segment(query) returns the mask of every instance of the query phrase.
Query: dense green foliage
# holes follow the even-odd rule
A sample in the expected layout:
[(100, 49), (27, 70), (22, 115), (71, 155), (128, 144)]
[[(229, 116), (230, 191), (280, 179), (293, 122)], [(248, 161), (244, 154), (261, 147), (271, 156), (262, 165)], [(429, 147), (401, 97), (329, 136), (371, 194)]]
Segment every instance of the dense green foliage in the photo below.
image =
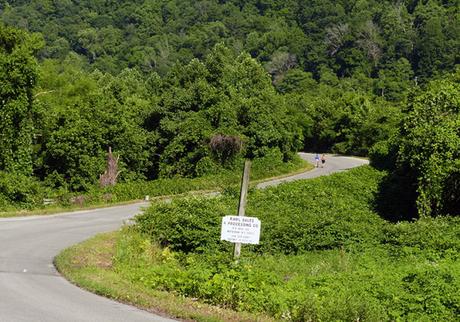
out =
[(231, 243), (219, 241), (220, 221), (222, 216), (235, 213), (237, 206), (237, 197), (230, 191), (224, 196), (212, 199), (192, 198), (174, 200), (171, 204), (157, 203), (137, 218), (137, 226), (120, 233), (115, 260), (115, 270), (125, 278), (149, 288), (165, 290), (237, 310), (268, 313), (278, 319), (301, 321), (315, 320), (366, 321), (400, 320), (404, 321), (425, 320), (455, 321), (459, 313), (460, 298), (457, 291), (460, 286), (460, 221), (456, 217), (425, 218), (417, 221), (394, 224), (386, 221), (375, 211), (376, 198), (382, 181), (386, 174), (365, 166), (348, 172), (311, 180), (286, 184), (265, 190), (252, 191), (249, 196), (247, 214), (262, 219), (261, 245), (243, 247), (243, 257), (238, 264), (233, 263)]
[[(272, 81), (278, 91), (285, 94), (288, 105), (303, 130), (305, 148), (311, 150), (331, 150), (341, 153), (366, 155), (373, 144), (391, 135), (400, 116), (399, 109), (411, 87), (454, 69), (459, 60), (460, 45), (459, 7), (457, 1), (406, 1), (395, 3), (391, 1), (282, 1), (278, 0), (262, 1), (199, 1), (156, 0), (115, 2), (99, 1), (58, 2), (48, 1), (11, 1), (1, 3), (1, 20), (8, 24), (43, 33), (47, 44), (38, 56), (42, 59), (53, 58), (62, 63), (64, 68), (80, 57), (79, 70), (99, 70), (117, 75), (126, 68), (136, 68), (151, 81), (148, 86), (150, 97), (156, 93), (158, 85), (154, 72), (164, 77), (173, 69), (177, 73), (189, 72), (186, 67), (194, 57), (204, 61), (216, 45), (223, 42), (228, 48), (227, 62), (245, 51), (258, 61), (272, 77)], [(168, 157), (163, 157), (164, 164), (147, 171), (155, 176), (158, 171), (167, 174), (196, 172), (186, 163), (204, 155), (202, 150), (187, 156), (179, 155), (181, 166), (170, 168)], [(226, 88), (230, 84), (217, 84), (208, 78), (206, 82), (211, 88), (200, 88), (200, 92), (210, 89)], [(206, 71), (200, 68), (189, 76), (195, 83)], [(214, 105), (215, 93), (208, 93), (202, 104)], [(204, 125), (201, 133), (191, 135), (195, 141), (211, 130)], [(234, 99), (234, 91), (216, 101), (221, 107), (226, 99)], [(198, 88), (196, 83), (179, 85), (188, 91)], [(177, 154), (185, 142), (180, 142), (179, 146), (175, 143), (169, 148)], [(87, 179), (77, 179), (76, 186), (85, 186)], [(182, 128), (165, 129), (170, 136)], [(172, 96), (177, 85), (172, 82), (170, 90)], [(162, 105), (178, 104), (163, 101)]]
[(418, 190), (417, 204), (420, 215), (441, 214), (460, 214), (460, 133), (460, 69), (455, 76), (444, 80), (431, 82), (425, 91), (411, 100), (408, 109), (408, 114), (403, 123), (401, 134), (401, 141), (399, 149), (399, 161), (414, 171), (417, 178)]
[[(297, 125), (286, 111), (284, 100), (274, 90), (267, 75), (256, 61), (245, 55), (236, 58), (240, 63), (235, 64), (231, 55), (225, 47), (219, 46), (202, 62), (195, 60), (186, 65), (178, 65), (162, 80), (155, 74), (145, 77), (134, 70), (126, 70), (116, 76), (95, 71), (89, 74), (78, 72), (78, 66), (60, 71), (61, 66), (47, 61), (43, 66), (42, 91), (52, 90), (65, 95), (47, 94), (36, 99), (42, 111), (42, 132), (36, 172), (46, 181), (57, 186), (64, 184), (75, 190), (86, 190), (95, 183), (99, 174), (103, 172), (107, 147), (111, 146), (120, 157), (121, 178), (127, 180), (163, 177), (215, 174), (223, 168), (232, 169), (243, 156), (258, 158), (270, 155), (285, 161), (290, 160), (299, 145), (301, 135)], [(213, 153), (209, 143), (215, 135), (231, 135), (243, 141), (243, 150), (235, 152), (229, 160), (220, 158)]]
[(0, 171), (0, 209), (4, 210), (9, 209), (16, 209), (38, 207), (42, 205), (43, 199), (45, 196), (45, 190), (41, 184), (32, 177), (18, 173), (9, 173)]
[[(123, 279), (144, 287), (168, 291), (239, 311), (264, 312), (279, 320), (298, 321), (375, 321), (396, 320), (407, 321), (432, 320), (457, 321), (459, 301), (458, 292), (460, 273), (459, 260), (449, 259), (428, 260), (422, 253), (395, 255), (385, 246), (370, 248), (358, 254), (339, 250), (312, 252), (296, 256), (276, 255), (253, 256), (242, 259), (239, 265), (232, 264), (227, 255), (191, 254), (186, 256), (152, 247), (146, 237), (134, 232), (123, 231), (118, 242), (114, 268)], [(427, 252), (436, 254), (436, 250), (428, 248)], [(402, 248), (413, 249), (403, 244)], [(412, 228), (408, 233), (414, 233)]]
[[(421, 91), (415, 92), (410, 98), (405, 117), (402, 122), (398, 134), (387, 142), (381, 143), (374, 148), (371, 154), (371, 160), (375, 165), (392, 170), (392, 175), (396, 179), (393, 185), (405, 186), (409, 193), (409, 202), (415, 205), (420, 216), (438, 215), (447, 214), (456, 215), (460, 214), (460, 178), (459, 174), (460, 164), (460, 69), (457, 72), (443, 79), (432, 81)], [(393, 198), (401, 198), (394, 194)]]
[[(267, 313), (281, 320), (453, 320), (460, 315), (459, 219), (442, 215), (458, 215), (460, 200), (459, 69), (452, 75), (460, 61), (460, 7), (457, 0), (403, 1), (231, 0), (35, 1), (0, 1), (0, 208), (29, 208), (38, 206), (43, 197), (54, 197), (63, 204), (126, 200), (206, 189), (227, 188), (220, 198), (174, 200), (171, 204), (156, 203), (137, 220), (136, 231), (124, 231), (119, 243), (114, 267), (129, 280), (235, 309)], [(372, 156), (372, 163), (388, 171), (382, 172), (366, 167), (330, 177), (251, 192), (247, 214), (259, 217), (263, 221), (262, 244), (245, 248), (246, 256), (238, 266), (229, 261), (230, 244), (219, 241), (220, 218), (236, 212), (237, 198), (233, 187), (243, 158), (253, 158), (257, 177), (286, 172), (296, 165), (295, 152), (300, 149)], [(105, 171), (108, 148), (118, 157), (119, 183), (115, 187), (98, 188), (98, 177)], [(418, 216), (421, 220), (396, 224), (389, 222)]]
[(30, 175), (32, 171), (32, 156), (33, 118), (32, 94), (37, 78), (37, 63), (33, 55), (39, 49), (42, 43), (37, 35), (30, 35), (22, 31), (9, 27), (5, 27), (0, 23), (0, 146), (0, 170)]
[(152, 163), (151, 155), (154, 151), (154, 134), (143, 126), (151, 108), (151, 98), (146, 86), (146, 81), (134, 70), (126, 70), (117, 76), (95, 72), (89, 74), (82, 72), (74, 62), (69, 62), (68, 67), (63, 70), (62, 66), (51, 61), (43, 63), (39, 93), (35, 102), (40, 114), (39, 130), (41, 134), (37, 141), (36, 173), (50, 185), (68, 187), (74, 190), (86, 190), (96, 182), (100, 174), (104, 171), (106, 154), (109, 145), (120, 158), (119, 167), (124, 180), (145, 179), (151, 171)]
[[(244, 53), (235, 58), (228, 49), (220, 45), (214, 48), (202, 63), (194, 59), (187, 65), (173, 68), (165, 79), (157, 110), (149, 121), (158, 124), (159, 139), (157, 146), (161, 155), (159, 167), (159, 175), (196, 175), (213, 170), (212, 163), (213, 155), (208, 142), (216, 135), (236, 136), (243, 141), (243, 155), (249, 158), (263, 157), (272, 150), (280, 151), (283, 160), (289, 160), (298, 148), (301, 140), (300, 129), (288, 114), (284, 100), (275, 91), (271, 84), (269, 76), (255, 60)], [(220, 164), (225, 165), (230, 162), (229, 158), (213, 154), (215, 158)]]
[[(92, 187), (86, 192), (70, 192), (66, 189), (53, 189), (45, 186), (37, 180), (29, 176), (1, 172), (0, 181), (0, 206), (3, 211), (0, 216), (8, 216), (24, 209), (31, 210), (45, 210), (53, 212), (69, 208), (76, 208), (84, 206), (101, 206), (113, 203), (127, 202), (135, 200), (142, 200), (148, 195), (151, 199), (170, 197), (190, 193), (200, 194), (236, 188), (241, 181), (242, 162), (239, 167), (232, 169), (225, 169), (216, 174), (190, 178), (177, 177), (152, 180), (132, 181), (119, 182), (117, 185), (104, 188)], [(283, 162), (278, 154), (255, 159), (252, 166), (251, 179), (253, 183), (265, 180), (270, 177), (288, 175), (296, 172), (309, 170), (313, 167), (297, 156), (288, 162)], [(43, 204), (44, 197), (52, 202), (51, 207)]]
[[(167, 178), (163, 178), (155, 180), (126, 182), (120, 183), (113, 187), (108, 187), (104, 189), (95, 189), (91, 190), (86, 195), (89, 202), (101, 202), (108, 198), (112, 201), (126, 201), (143, 199), (146, 195), (153, 197), (171, 196), (191, 192), (201, 192), (230, 189), (237, 187), (241, 180), (241, 170), (243, 166), (241, 163), (236, 169), (224, 170), (217, 174), (205, 175), (195, 178), (185, 178), (181, 177)], [(310, 169), (310, 165), (306, 165), (306, 163), (297, 156), (289, 162), (282, 162), (278, 155), (270, 155), (254, 160), (250, 179), (256, 182), (267, 178), (268, 177), (286, 175), (299, 170)]]
[(118, 72), (127, 67), (139, 66), (146, 72), (155, 71), (163, 75), (178, 61), (186, 63), (193, 58), (204, 58), (216, 44), (222, 42), (238, 51), (245, 50), (264, 64), (275, 78), (281, 79), (286, 71), (295, 66), (319, 76), (324, 74), (323, 67), (331, 68), (338, 76), (350, 76), (360, 74), (380, 78), (375, 84), (375, 91), (397, 99), (413, 72), (421, 78), (429, 77), (436, 73), (451, 69), (458, 61), (460, 39), (459, 8), (457, 1), (385, 1), (365, 0), (315, 1), (286, 0), (251, 1), (231, 0), (226, 1), (206, 0), (194, 1), (190, 0), (84, 1), (48, 1), (4, 1), (0, 3), (1, 19), (6, 23), (44, 34), (48, 45), (41, 53), (41, 57), (61, 59), (72, 51), (81, 55), (96, 68), (106, 71)]
[(319, 83), (314, 82), (308, 73), (293, 71), (286, 76), (287, 81), (291, 75), (300, 76), (306, 80), (308, 85), (303, 85), (303, 81), (299, 83), (299, 88), (285, 94), (286, 99), (297, 121), (303, 130), (304, 142), (304, 148), (308, 150), (322, 151), (329, 150), (336, 153), (360, 155), (364, 156), (368, 154), (369, 149), (376, 143), (386, 139), (394, 134), (402, 114), (399, 106), (390, 103), (384, 99), (369, 92), (369, 88), (362, 88), (357, 80), (345, 79), (339, 82), (337, 78), (331, 82), (327, 78), (321, 79)]
[[(203, 61), (193, 60), (187, 64), (178, 64), (162, 79), (157, 74), (145, 75), (134, 69), (125, 69), (116, 76), (98, 71), (85, 72), (81, 60), (76, 56), (69, 56), (62, 62), (47, 60), (42, 62), (39, 71), (32, 54), (39, 44), (35, 37), (18, 30), (1, 26), (4, 37), (2, 56), (5, 85), (2, 89), (2, 157), (0, 169), (13, 179), (15, 172), (32, 176), (40, 180), (43, 186), (61, 193), (93, 190), (106, 166), (107, 151), (110, 146), (119, 159), (119, 181), (127, 182), (177, 176), (189, 177), (216, 175), (223, 171), (235, 172), (244, 157), (255, 159), (270, 158), (276, 169), (280, 163), (292, 160), (302, 140), (300, 127), (288, 111), (283, 97), (275, 91), (268, 75), (258, 63), (246, 54), (236, 56), (223, 45), (217, 45)], [(239, 144), (230, 150), (221, 142), (227, 142), (229, 138)], [(264, 176), (269, 175), (268, 168), (262, 171)]]
[[(383, 175), (370, 168), (361, 168), (348, 173), (302, 182), (297, 182), (265, 190), (255, 190), (249, 196), (246, 215), (258, 217), (264, 224), (261, 243), (253, 250), (264, 253), (278, 253), (297, 254), (312, 250), (331, 249), (352, 244), (369, 243), (376, 239), (382, 222), (370, 207), (377, 189), (379, 180)], [(238, 201), (237, 196), (229, 190), (222, 198), (200, 199), (180, 199), (170, 204), (158, 203), (136, 219), (141, 231), (150, 234), (154, 241), (175, 251), (190, 252), (205, 251), (218, 248), (225, 245), (219, 242), (221, 217), (227, 215), (236, 215)], [(348, 189), (352, 185), (354, 190)]]
[[(233, 170), (243, 157), (257, 158), (276, 154), (285, 162), (299, 149), (365, 155), (371, 151), (392, 163), (385, 150), (399, 151), (397, 171), (389, 181), (402, 179), (409, 186), (398, 189), (406, 192), (407, 216), (411, 216), (416, 203), (420, 214), (455, 213), (458, 200), (458, 144), (455, 131), (458, 122), (449, 117), (449, 134), (436, 136), (438, 146), (451, 145), (444, 152), (432, 153), (433, 142), (427, 141), (415, 149), (410, 145), (445, 123), (446, 117), (430, 118), (446, 110), (437, 92), (451, 91), (446, 101), (455, 110), (457, 92), (441, 85), (459, 62), (460, 42), (459, 7), (457, 1), (331, 1), (199, 1), (156, 0), (152, 1), (66, 1), (4, 1), (0, 2), (1, 61), (2, 97), (0, 152), (0, 171), (30, 175), (46, 187), (72, 192), (93, 190), (105, 169), (107, 152), (110, 146), (119, 160), (119, 181), (128, 182), (178, 176), (187, 177), (214, 175), (223, 169)], [(432, 121), (423, 126), (415, 125), (420, 112)], [(408, 136), (405, 142), (382, 143), (399, 135)], [(418, 162), (417, 158), (442, 160), (445, 164)], [(45, 43), (36, 35), (15, 29), (10, 26), (41, 33)], [(425, 109), (429, 101), (433, 108)]]

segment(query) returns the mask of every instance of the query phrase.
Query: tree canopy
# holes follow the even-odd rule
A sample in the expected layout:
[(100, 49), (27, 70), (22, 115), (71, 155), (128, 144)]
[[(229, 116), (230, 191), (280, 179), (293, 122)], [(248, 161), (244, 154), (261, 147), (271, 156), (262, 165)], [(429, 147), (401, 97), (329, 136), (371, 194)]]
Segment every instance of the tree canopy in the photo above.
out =
[(119, 159), (120, 180), (131, 181), (176, 176), (194, 177), (232, 167), (242, 158), (260, 158), (269, 155), (286, 162), (300, 149), (318, 152), (332, 152), (365, 156), (369, 153), (406, 178), (422, 215), (453, 213), (458, 200), (458, 72), (452, 76), (460, 61), (460, 25), (458, 1), (363, 1), (199, 0), (137, 0), (128, 1), (0, 1), (0, 81), (0, 170), (5, 182), (36, 180), (49, 187), (73, 191), (86, 191), (95, 185), (106, 164), (107, 151), (111, 148)]
[[(230, 50), (218, 44), (203, 61), (193, 60), (188, 65), (176, 65), (165, 78), (156, 115), (160, 139), (159, 144), (162, 156), (160, 162), (160, 172), (169, 175), (177, 173), (184, 175), (195, 174), (202, 161), (212, 157), (209, 143), (214, 135), (236, 136), (243, 141), (243, 155), (250, 158), (262, 157), (271, 149), (278, 149), (287, 161), (300, 146), (301, 140), (301, 129), (288, 114), (284, 99), (273, 88), (269, 76), (255, 59), (244, 53), (235, 58)], [(220, 157), (217, 161), (223, 165), (226, 160)]]
[[(216, 44), (222, 42), (237, 52), (246, 51), (262, 63), (275, 79), (280, 79), (293, 66), (312, 73), (317, 78), (321, 77), (321, 70), (328, 66), (338, 77), (351, 77), (359, 72), (374, 79), (383, 74), (388, 81), (381, 82), (376, 90), (391, 96), (399, 90), (391, 84), (389, 78), (398, 81), (412, 74), (423, 80), (441, 72), (450, 71), (459, 62), (460, 42), (459, 2), (434, 0), (426, 1), (320, 0), (273, 0), (225, 1), (209, 0), (97, 1), (10, 1), (1, 3), (1, 18), (5, 23), (43, 34), (48, 44), (40, 54), (42, 58), (63, 58), (71, 51), (83, 56), (93, 68), (116, 73), (127, 67), (138, 67), (145, 72), (155, 71), (163, 76), (178, 61), (186, 64), (193, 58), (204, 58)], [(407, 65), (411, 73), (396, 73), (394, 67), (397, 62)]]

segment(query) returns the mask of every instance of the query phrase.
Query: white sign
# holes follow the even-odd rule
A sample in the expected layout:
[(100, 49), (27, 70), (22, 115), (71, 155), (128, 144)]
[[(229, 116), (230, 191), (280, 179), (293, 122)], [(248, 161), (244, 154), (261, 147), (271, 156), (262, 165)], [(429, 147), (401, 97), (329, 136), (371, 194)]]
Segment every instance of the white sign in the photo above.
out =
[(261, 223), (259, 219), (255, 217), (235, 216), (226, 216), (222, 218), (221, 239), (227, 241), (234, 243), (255, 244), (259, 244), (260, 236)]

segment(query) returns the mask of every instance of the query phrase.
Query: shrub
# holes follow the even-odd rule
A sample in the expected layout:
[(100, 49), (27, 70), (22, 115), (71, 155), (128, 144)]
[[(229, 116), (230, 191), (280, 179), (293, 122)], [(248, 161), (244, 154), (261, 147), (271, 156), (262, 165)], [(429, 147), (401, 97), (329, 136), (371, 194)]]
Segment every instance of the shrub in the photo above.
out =
[[(460, 163), (460, 135), (458, 130), (460, 122), (460, 91), (459, 70), (457, 73), (428, 83), (423, 91), (419, 90), (412, 95), (407, 106), (407, 113), (399, 129), (399, 135), (395, 142), (397, 153), (397, 158), (391, 157), (385, 162), (392, 163), (398, 173), (407, 173), (408, 177), (416, 188), (416, 203), (419, 216), (434, 216), (445, 215), (446, 213), (457, 214), (458, 206), (453, 206), (460, 198), (460, 192), (458, 186), (458, 170)], [(384, 154), (385, 147), (381, 145), (374, 150), (372, 159), (376, 161)], [(389, 148), (387, 156), (392, 154)], [(394, 144), (390, 141), (389, 146)]]
[[(222, 216), (229, 215), (234, 215), (238, 205), (232, 199), (228, 199), (223, 202), (223, 198), (213, 199), (198, 198), (194, 197), (175, 200), (170, 204), (164, 203), (156, 203), (142, 214), (136, 217), (137, 225), (141, 231), (151, 236), (152, 240), (164, 247), (168, 247), (173, 250), (187, 252), (197, 252), (221, 248), (219, 227)], [(229, 207), (232, 203), (234, 204), (233, 210)]]
[(460, 248), (460, 218), (438, 217), (440, 218), (423, 218), (414, 222), (402, 222), (392, 225), (386, 225), (383, 229), (383, 238), (382, 243), (390, 248), (390, 252), (397, 256), (415, 254), (418, 256), (422, 256), (430, 260), (437, 260), (441, 258), (451, 258), (456, 260), (460, 259), (460, 255), (458, 251)]
[(397, 147), (393, 141), (390, 140), (386, 141), (380, 141), (373, 145), (369, 151), (370, 164), (374, 167), (380, 169), (394, 169), (396, 161), (397, 153)]
[(42, 205), (44, 195), (45, 195), (44, 189), (40, 184), (40, 183), (33, 178), (25, 175), (0, 171), (0, 204), (2, 207), (6, 206), (10, 206), (22, 208), (30, 208)]
[(192, 297), (204, 302), (239, 311), (263, 312), (280, 320), (299, 321), (388, 321), (424, 321), (432, 320), (455, 321), (460, 309), (460, 297), (457, 291), (460, 285), (460, 274), (458, 262), (450, 260), (430, 262), (415, 254), (401, 257), (396, 261), (381, 247), (371, 247), (359, 252), (348, 252), (341, 250), (307, 252), (302, 255), (275, 255), (255, 256), (250, 254), (243, 257), (238, 265), (232, 261), (229, 253), (214, 252), (184, 254), (175, 252), (168, 248), (161, 248), (149, 242), (148, 236), (140, 234), (134, 229), (124, 229), (118, 240), (114, 262), (116, 271), (129, 281), (141, 284), (145, 287), (173, 292), (182, 296)]
[[(257, 217), (262, 221), (262, 235), (260, 245), (251, 247), (255, 251), (265, 253), (302, 253), (310, 250), (331, 249), (344, 246), (356, 246), (363, 243), (371, 243), (380, 238), (382, 220), (371, 210), (373, 198), (381, 173), (368, 167), (364, 167), (349, 172), (307, 181), (301, 181), (263, 190), (250, 191), (246, 215)], [(153, 240), (176, 251), (193, 252), (219, 248), (223, 246), (219, 239), (221, 217), (227, 215), (236, 215), (238, 200), (234, 194), (212, 199), (193, 198), (174, 200), (169, 204), (155, 204), (136, 220), (141, 231), (150, 235)]]
[(249, 197), (247, 215), (257, 217), (262, 221), (262, 236), (260, 245), (254, 248), (260, 252), (267, 253), (301, 253), (312, 250), (329, 249), (345, 246), (356, 246), (363, 243), (371, 243), (379, 237), (382, 221), (372, 209), (375, 192), (382, 174), (369, 167), (362, 167), (348, 172), (320, 178), (281, 185), (277, 187), (256, 191)]
[(122, 255), (116, 267), (126, 278), (150, 288), (165, 290), (238, 311), (263, 312), (279, 320), (300, 321), (456, 321), (460, 311), (460, 269), (459, 262), (460, 220), (455, 217), (424, 218), (414, 222), (390, 223), (379, 217), (374, 208), (378, 188), (387, 173), (365, 166), (346, 172), (312, 180), (295, 182), (263, 190), (250, 191), (247, 210), (247, 216), (257, 216), (262, 222), (261, 244), (256, 246), (245, 246), (238, 264), (231, 260), (231, 243), (219, 242), (220, 218), (236, 210), (238, 198), (231, 188), (219, 198), (187, 198), (153, 205), (147, 212), (137, 218), (137, 225), (122, 235), (122, 240), (131, 233), (135, 236), (123, 245), (126, 255)]

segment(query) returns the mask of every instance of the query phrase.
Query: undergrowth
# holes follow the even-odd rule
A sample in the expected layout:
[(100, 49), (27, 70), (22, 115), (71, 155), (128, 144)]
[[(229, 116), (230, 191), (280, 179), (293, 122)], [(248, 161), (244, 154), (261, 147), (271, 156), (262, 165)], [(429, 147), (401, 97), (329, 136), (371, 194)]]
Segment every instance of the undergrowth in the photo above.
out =
[[(85, 206), (111, 204), (144, 199), (147, 195), (151, 198), (183, 194), (196, 191), (221, 190), (230, 187), (237, 186), (241, 177), (241, 168), (231, 170), (223, 170), (216, 174), (193, 178), (176, 177), (146, 181), (121, 182), (114, 186), (102, 189), (95, 186), (85, 193), (72, 193), (64, 189), (53, 189), (44, 186), (39, 182), (33, 179), (5, 173), (0, 171), (0, 217), (14, 215), (17, 211), (44, 210), (50, 210), (54, 208), (61, 210), (68, 208), (80, 208)], [(251, 175), (251, 180), (255, 181), (311, 169), (311, 165), (297, 156), (288, 162), (282, 162), (279, 155), (268, 154), (266, 157), (254, 160)], [(48, 205), (43, 204), (43, 199), (49, 199), (52, 203)]]
[(237, 206), (237, 194), (231, 189), (220, 198), (187, 198), (175, 200), (171, 203), (157, 203), (137, 218), (137, 225), (124, 231), (118, 240), (115, 261), (116, 270), (126, 278), (141, 283), (148, 288), (163, 290), (238, 311), (263, 312), (277, 319), (300, 321), (375, 321), (396, 320), (407, 321), (456, 320), (460, 313), (460, 256), (460, 219), (445, 217), (422, 219), (411, 222), (392, 223), (379, 216), (375, 209), (375, 200), (380, 182), (386, 174), (369, 167), (362, 167), (347, 172), (305, 181), (294, 182), (265, 190), (250, 191), (246, 215), (258, 217), (263, 223), (260, 245), (243, 247), (243, 257), (237, 265), (231, 257), (232, 244), (219, 241), (221, 216), (235, 214)]

